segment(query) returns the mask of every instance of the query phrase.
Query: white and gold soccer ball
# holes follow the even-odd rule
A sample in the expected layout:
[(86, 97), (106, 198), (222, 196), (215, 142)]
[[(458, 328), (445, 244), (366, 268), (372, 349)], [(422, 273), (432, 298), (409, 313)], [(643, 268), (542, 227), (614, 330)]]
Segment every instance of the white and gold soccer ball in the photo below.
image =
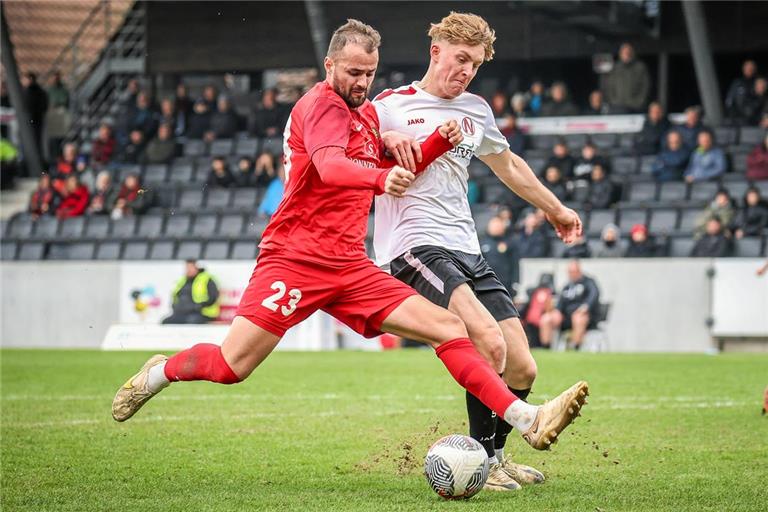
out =
[(437, 494), (446, 499), (467, 499), (478, 493), (483, 487), (488, 477), (489, 469), (489, 463), (486, 451), (479, 442), (468, 436), (457, 434), (453, 434), (444, 437), (435, 442), (430, 448), (425, 459), (425, 473), (428, 483)]

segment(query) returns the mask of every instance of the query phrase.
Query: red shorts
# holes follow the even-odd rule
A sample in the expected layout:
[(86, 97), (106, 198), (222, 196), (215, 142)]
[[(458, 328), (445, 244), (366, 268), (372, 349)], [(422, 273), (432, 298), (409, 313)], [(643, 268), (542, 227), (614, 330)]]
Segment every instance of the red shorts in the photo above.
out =
[(371, 337), (381, 334), (381, 325), (388, 315), (407, 298), (417, 294), (415, 290), (380, 269), (370, 260), (363, 258), (341, 269), (289, 258), (279, 252), (263, 252), (259, 255), (258, 262), (240, 302), (236, 315), (244, 317), (271, 333), (282, 337), (286, 330), (302, 321), (318, 310), (322, 310), (338, 319), (365, 337)]

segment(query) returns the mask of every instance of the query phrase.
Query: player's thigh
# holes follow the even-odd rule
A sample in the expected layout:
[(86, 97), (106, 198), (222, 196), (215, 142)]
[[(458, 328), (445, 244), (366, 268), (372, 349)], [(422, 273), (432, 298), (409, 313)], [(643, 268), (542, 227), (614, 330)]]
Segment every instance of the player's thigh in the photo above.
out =
[(469, 336), (478, 350), (492, 365), (499, 366), (499, 372), (503, 369), (506, 352), (505, 341), (501, 329), (492, 315), (480, 301), (468, 284), (464, 283), (454, 289), (450, 298), (448, 310), (456, 314), (462, 321), (466, 327)]
[(456, 255), (442, 248), (429, 246), (413, 248), (390, 263), (390, 269), (393, 276), (414, 289), (421, 295), (433, 303), (447, 309), (450, 303), (453, 292), (456, 288), (470, 280), (459, 262), (455, 261)]
[(459, 338), (467, 338), (467, 330), (459, 317), (446, 309), (436, 305), (419, 295), (412, 295), (399, 304), (384, 320), (381, 327), (382, 331), (387, 332), (426, 343), (435, 347), (444, 342)]
[(242, 316), (236, 316), (222, 345), (222, 355), (229, 366), (240, 379), (245, 379), (255, 368), (259, 366), (274, 349), (280, 341), (281, 337), (268, 331)]
[(508, 383), (514, 381), (515, 384), (523, 385), (532, 383), (536, 376), (537, 372), (537, 368), (536, 363), (531, 353), (527, 336), (519, 318), (512, 317), (499, 322), (506, 344), (507, 351), (506, 358), (505, 379)]

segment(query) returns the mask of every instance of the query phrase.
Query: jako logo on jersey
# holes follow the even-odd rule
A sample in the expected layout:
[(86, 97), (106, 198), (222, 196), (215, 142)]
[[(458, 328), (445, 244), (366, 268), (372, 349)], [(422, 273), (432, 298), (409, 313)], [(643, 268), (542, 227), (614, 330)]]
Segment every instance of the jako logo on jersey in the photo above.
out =
[(418, 118), (414, 119), (409, 119), (407, 124), (410, 126), (416, 124), (424, 124), (425, 122), (424, 118)]
[(468, 117), (464, 117), (461, 124), (462, 130), (467, 135), (471, 136), (475, 134), (474, 122)]

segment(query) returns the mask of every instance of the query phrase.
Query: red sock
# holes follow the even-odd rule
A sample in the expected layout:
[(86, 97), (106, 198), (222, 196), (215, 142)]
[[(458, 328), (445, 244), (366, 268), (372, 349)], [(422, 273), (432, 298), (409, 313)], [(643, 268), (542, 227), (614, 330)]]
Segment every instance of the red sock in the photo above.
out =
[(165, 365), (164, 372), (169, 381), (188, 381), (203, 380), (226, 384), (233, 384), (242, 380), (234, 373), (223, 357), (220, 346), (213, 344), (202, 343), (176, 354), (168, 359)]
[(456, 381), (500, 417), (504, 418), (505, 412), (512, 403), (518, 399), (483, 357), (478, 353), (473, 344), (468, 338), (459, 338), (444, 343), (436, 348), (436, 353)]

